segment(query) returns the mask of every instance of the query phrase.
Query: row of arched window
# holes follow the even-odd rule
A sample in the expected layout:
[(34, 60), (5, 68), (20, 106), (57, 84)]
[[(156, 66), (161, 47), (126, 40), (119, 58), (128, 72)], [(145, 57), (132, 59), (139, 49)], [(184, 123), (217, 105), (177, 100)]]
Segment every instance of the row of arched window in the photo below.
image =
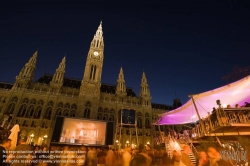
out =
[[(36, 118), (40, 118), (42, 112), (43, 104), (44, 106), (44, 101), (42, 100), (38, 100), (38, 101), (35, 99), (28, 100), (30, 99), (26, 98), (22, 100), (21, 105), (18, 111), (17, 116), (17, 117)], [(77, 105), (75, 104), (70, 105), (69, 103), (64, 104), (61, 102), (60, 101), (57, 105), (57, 108), (56, 115), (60, 115), (67, 116), (75, 117), (76, 113)], [(15, 97), (10, 100), (10, 103), (5, 113), (9, 114), (13, 114), (17, 103), (18, 99), (19, 98)], [(51, 118), (52, 114), (52, 109), (54, 105), (54, 102), (50, 101), (49, 101), (46, 107), (44, 118), (49, 119)]]
[[(30, 100), (26, 98), (24, 99), (23, 99), (17, 115), (17, 117), (36, 118), (40, 118), (41, 115), (44, 102), (43, 100), (38, 100), (38, 101), (34, 99)], [(76, 115), (77, 105), (75, 104), (71, 104), (67, 103), (63, 104), (62, 102), (59, 102), (54, 109), (56, 110), (56, 112), (55, 116), (64, 116), (75, 117)], [(99, 107), (98, 110), (98, 114), (96, 118), (99, 120), (112, 121), (116, 120), (115, 119), (115, 110), (106, 108)], [(46, 119), (51, 119), (52, 115), (52, 111), (54, 106), (54, 102), (50, 101), (46, 104), (46, 108), (45, 113), (43, 117)], [(18, 99), (19, 98), (16, 97), (12, 98), (8, 107), (6, 111), (6, 113), (11, 114), (13, 114), (17, 103)], [(85, 108), (83, 114), (83, 118), (90, 118), (91, 105), (90, 101), (85, 104)], [(137, 125), (138, 129), (143, 127), (142, 118), (143, 120), (143, 115), (141, 112), (137, 112)], [(150, 128), (151, 126), (149, 118), (150, 117), (148, 113), (145, 113), (145, 128)]]

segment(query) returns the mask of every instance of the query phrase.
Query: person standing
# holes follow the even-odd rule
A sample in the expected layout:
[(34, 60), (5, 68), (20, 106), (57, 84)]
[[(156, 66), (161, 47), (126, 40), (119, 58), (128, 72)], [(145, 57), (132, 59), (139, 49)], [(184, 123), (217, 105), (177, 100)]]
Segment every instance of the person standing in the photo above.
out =
[(27, 138), (26, 136), (22, 136), (20, 142), (20, 144), (16, 146), (15, 150), (15, 154), (13, 155), (15, 162), (12, 163), (11, 166), (31, 166), (32, 155), (34, 155), (33, 152), (33, 148), (29, 145), (25, 142), (27, 142)]
[(224, 160), (222, 160), (220, 154), (216, 148), (214, 147), (209, 147), (207, 151), (207, 152), (209, 159), (209, 165), (212, 166), (227, 166), (230, 164)]
[(127, 147), (126, 148), (122, 155), (123, 162), (122, 166), (129, 166), (130, 165), (131, 157), (131, 147), (129, 146)]
[(181, 156), (180, 162), (181, 162), (187, 166), (192, 166), (193, 165), (190, 159), (189, 155), (191, 151), (190, 147), (187, 145), (186, 144), (183, 148), (183, 152)]
[(1, 146), (0, 144), (0, 165), (3, 166), (7, 166), (10, 161), (10, 158), (8, 156), (7, 151), (11, 146), (11, 139), (4, 139), (2, 142)]

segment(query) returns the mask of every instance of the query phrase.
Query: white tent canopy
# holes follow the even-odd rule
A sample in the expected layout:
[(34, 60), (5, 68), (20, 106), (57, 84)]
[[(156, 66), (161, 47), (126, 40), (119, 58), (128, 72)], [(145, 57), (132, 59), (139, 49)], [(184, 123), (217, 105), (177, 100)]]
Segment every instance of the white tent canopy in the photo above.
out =
[[(216, 100), (220, 100), (223, 107), (230, 105), (231, 105), (233, 109), (235, 105), (238, 104), (242, 107), (246, 102), (250, 101), (250, 78), (248, 75), (247, 77), (235, 82), (219, 88), (205, 92), (197, 94), (192, 95), (197, 107), (199, 113), (201, 118), (203, 117), (205, 118), (208, 114), (208, 112), (212, 112), (212, 108), (214, 107), (218, 107), (216, 103)], [(194, 105), (192, 101), (192, 99), (189, 100), (189, 101), (182, 106), (176, 109), (166, 113), (160, 115), (161, 117), (159, 121), (157, 122), (161, 125), (165, 125), (182, 124), (195, 122), (199, 120)]]

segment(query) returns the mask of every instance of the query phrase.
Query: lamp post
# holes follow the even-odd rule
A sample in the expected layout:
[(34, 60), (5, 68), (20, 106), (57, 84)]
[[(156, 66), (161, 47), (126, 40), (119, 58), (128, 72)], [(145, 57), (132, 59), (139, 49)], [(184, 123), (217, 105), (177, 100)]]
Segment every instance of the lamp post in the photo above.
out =
[(119, 141), (117, 140), (116, 140), (116, 151), (118, 148)]
[(128, 148), (129, 141), (127, 139), (126, 144)]
[(34, 143), (33, 142), (34, 134), (31, 134), (30, 136), (31, 140), (30, 138), (30, 144)]
[(48, 137), (47, 135), (44, 135), (44, 142), (46, 145), (46, 141)]

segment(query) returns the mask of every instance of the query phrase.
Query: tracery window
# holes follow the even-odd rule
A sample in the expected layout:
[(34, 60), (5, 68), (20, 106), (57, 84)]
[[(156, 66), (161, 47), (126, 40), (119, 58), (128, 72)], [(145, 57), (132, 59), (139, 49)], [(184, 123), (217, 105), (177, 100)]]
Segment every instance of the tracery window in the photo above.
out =
[(90, 102), (87, 102), (85, 106), (84, 114), (83, 117), (86, 118), (90, 118), (90, 110), (91, 106)]

